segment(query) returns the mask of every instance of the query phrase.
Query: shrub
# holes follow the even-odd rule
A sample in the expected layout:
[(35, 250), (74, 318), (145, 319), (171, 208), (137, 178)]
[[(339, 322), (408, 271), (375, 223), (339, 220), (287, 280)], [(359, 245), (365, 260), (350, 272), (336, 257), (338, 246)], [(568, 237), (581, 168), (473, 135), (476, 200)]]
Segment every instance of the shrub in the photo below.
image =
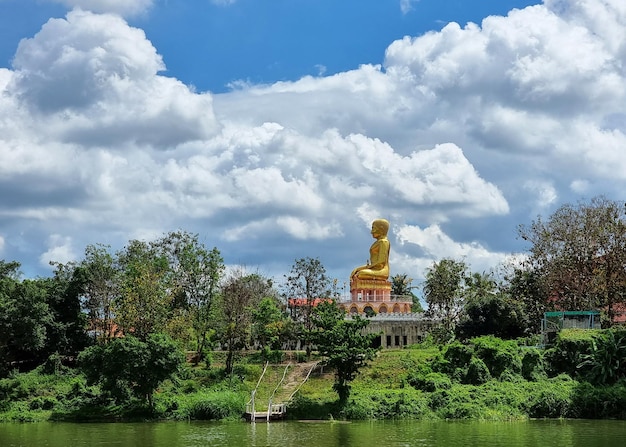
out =
[(376, 390), (368, 389), (366, 393), (355, 393), (352, 397), (340, 411), (340, 416), (346, 419), (356, 420), (379, 419), (396, 419), (405, 418), (418, 419), (430, 417), (431, 412), (428, 407), (428, 401), (420, 392), (409, 389), (401, 390)]
[(231, 418), (241, 418), (244, 412), (246, 396), (244, 394), (228, 391), (220, 391), (218, 392), (201, 392), (192, 395), (188, 395), (178, 403), (178, 409), (174, 411), (175, 418), (180, 419), (207, 420), (219, 420)]
[(132, 395), (138, 398), (146, 398), (151, 406), (153, 392), (161, 382), (175, 374), (184, 361), (184, 354), (169, 337), (162, 334), (151, 334), (145, 342), (132, 336), (116, 339), (104, 346), (98, 345), (88, 348), (79, 354), (79, 363), (87, 378), (89, 384), (100, 384), (103, 390), (118, 402), (126, 401)]
[(474, 345), (474, 351), (476, 356), (483, 360), (485, 364), (494, 378), (499, 378), (504, 371), (507, 370), (515, 374), (521, 373), (521, 365), (522, 367), (520, 348), (514, 341), (505, 341), (492, 336), (483, 336), (472, 339), (471, 343)]
[(526, 348), (523, 353), (521, 372), (524, 379), (531, 381), (539, 380), (545, 376), (542, 353), (538, 348)]
[(457, 368), (466, 368), (470, 361), (473, 354), (473, 348), (470, 346), (457, 341), (447, 346), (447, 347), (443, 353), (443, 358), (449, 366), (449, 372)]
[(601, 330), (579, 329), (564, 329), (559, 332), (554, 346), (546, 351), (544, 356), (546, 371), (549, 376), (554, 376), (564, 373), (574, 377), (579, 377), (586, 374), (588, 370), (586, 367), (578, 367), (588, 355), (592, 353), (594, 340), (601, 334)]
[(410, 385), (419, 390), (430, 392), (442, 389), (449, 389), (451, 386), (451, 380), (447, 375), (437, 372), (427, 372), (425, 373), (418, 373), (409, 377), (407, 380)]
[(471, 360), (467, 370), (467, 372), (464, 383), (475, 385), (483, 384), (487, 382), (491, 379), (491, 375), (486, 365), (483, 360), (477, 357), (473, 357)]

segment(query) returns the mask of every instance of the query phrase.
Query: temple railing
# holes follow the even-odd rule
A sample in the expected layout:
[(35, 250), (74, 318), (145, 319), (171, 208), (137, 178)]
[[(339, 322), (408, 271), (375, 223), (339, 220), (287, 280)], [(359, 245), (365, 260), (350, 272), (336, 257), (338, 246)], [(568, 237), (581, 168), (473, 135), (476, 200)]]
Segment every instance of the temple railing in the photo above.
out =
[(343, 298), (340, 302), (340, 304), (355, 302), (400, 302), (405, 303), (407, 302), (412, 303), (413, 297), (409, 295), (391, 295), (387, 297), (376, 294), (374, 294), (367, 296), (366, 294), (359, 299), (354, 300), (349, 297)]

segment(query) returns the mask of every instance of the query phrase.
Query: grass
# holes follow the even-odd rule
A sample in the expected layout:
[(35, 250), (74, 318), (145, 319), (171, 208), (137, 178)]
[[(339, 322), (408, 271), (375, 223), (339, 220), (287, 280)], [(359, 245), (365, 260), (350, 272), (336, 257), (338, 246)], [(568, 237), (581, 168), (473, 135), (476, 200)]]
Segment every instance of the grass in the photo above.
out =
[[(576, 380), (565, 374), (548, 379), (545, 374), (533, 376), (533, 380), (526, 380), (522, 375), (507, 371), (499, 378), (491, 378), (480, 384), (462, 383), (440, 372), (425, 373), (421, 382), (415, 380), (417, 371), (430, 369), (440, 352), (437, 346), (417, 346), (410, 349), (382, 350), (370, 365), (363, 368), (351, 385), (351, 395), (345, 406), (339, 406), (337, 394), (333, 391), (334, 373), (327, 369), (317, 369), (306, 382), (301, 383), (308, 368), (300, 364), (291, 365), (288, 379), (294, 385), (302, 385), (289, 407), (288, 416), (299, 419), (413, 419), (430, 420), (463, 419), (506, 421), (533, 418), (626, 418), (626, 382), (600, 387)], [(102, 396), (98, 387), (87, 386), (83, 376), (75, 370), (64, 370), (48, 375), (40, 368), (28, 373), (13, 373), (7, 378), (0, 380), (0, 422), (22, 422), (46, 420), (57, 420), (230, 419), (240, 418), (265, 365), (252, 357), (240, 359), (231, 375), (225, 377), (218, 355), (214, 355), (211, 368), (190, 365), (174, 380), (164, 382), (154, 396), (155, 408), (148, 408), (145, 402), (134, 400), (115, 405)], [(286, 364), (269, 365), (257, 391), (257, 409), (264, 408), (270, 395), (282, 378)], [(285, 396), (273, 399), (276, 403)]]

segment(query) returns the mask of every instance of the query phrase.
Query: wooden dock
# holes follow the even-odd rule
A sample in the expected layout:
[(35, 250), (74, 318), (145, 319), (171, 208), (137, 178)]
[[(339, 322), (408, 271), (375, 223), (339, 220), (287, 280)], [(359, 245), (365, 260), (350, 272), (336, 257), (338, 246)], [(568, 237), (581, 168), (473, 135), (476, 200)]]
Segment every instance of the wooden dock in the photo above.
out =
[(286, 404), (275, 404), (270, 406), (270, 411), (254, 411), (252, 407), (247, 405), (245, 414), (244, 415), (245, 419), (249, 422), (266, 422), (282, 420), (286, 417)]
[(269, 422), (282, 420), (286, 418), (287, 404), (293, 397), (299, 389), (301, 385), (307, 381), (315, 367), (320, 363), (316, 361), (311, 367), (303, 381), (299, 385), (290, 395), (286, 400), (284, 395), (280, 397), (281, 403), (273, 404), (273, 400), (279, 390), (284, 382), (289, 368), (293, 364), (289, 363), (285, 368), (282, 378), (268, 399), (267, 411), (255, 411), (259, 408), (263, 408), (266, 406), (258, 405), (256, 394), (262, 379), (266, 372), (269, 363), (267, 361), (255, 388), (252, 392), (250, 401), (246, 405), (246, 410), (244, 414), (245, 420), (249, 422)]

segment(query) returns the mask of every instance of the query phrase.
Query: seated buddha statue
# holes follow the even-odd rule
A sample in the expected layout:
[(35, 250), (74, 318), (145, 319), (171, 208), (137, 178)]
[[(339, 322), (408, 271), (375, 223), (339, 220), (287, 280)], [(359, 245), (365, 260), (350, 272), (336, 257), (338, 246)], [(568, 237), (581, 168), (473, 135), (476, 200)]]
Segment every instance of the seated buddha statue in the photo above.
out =
[(350, 276), (351, 281), (356, 279), (363, 280), (387, 280), (389, 276), (389, 263), (390, 243), (387, 238), (387, 234), (389, 229), (389, 222), (384, 219), (378, 219), (373, 221), (372, 225), (371, 234), (376, 241), (370, 246), (370, 257), (368, 264), (357, 267), (353, 270)]

